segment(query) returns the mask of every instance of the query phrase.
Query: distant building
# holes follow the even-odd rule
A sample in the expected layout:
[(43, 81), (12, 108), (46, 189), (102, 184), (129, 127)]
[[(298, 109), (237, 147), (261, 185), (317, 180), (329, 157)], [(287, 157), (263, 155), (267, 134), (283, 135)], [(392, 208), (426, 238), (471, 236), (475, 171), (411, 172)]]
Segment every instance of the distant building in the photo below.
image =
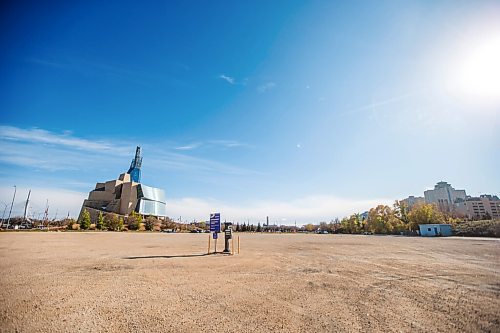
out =
[(161, 218), (166, 217), (166, 202), (164, 190), (147, 186), (133, 180), (133, 177), (140, 180), (140, 166), (142, 159), (140, 156), (140, 148), (138, 147), (136, 151), (136, 156), (129, 171), (133, 174), (125, 173), (121, 174), (117, 179), (108, 181), (104, 183), (97, 183), (94, 190), (90, 192), (88, 198), (83, 201), (82, 210), (87, 209), (93, 215), (98, 214), (98, 211), (114, 213), (121, 215), (129, 215), (134, 211), (142, 215), (149, 215)]
[(410, 209), (416, 205), (423, 204), (425, 203), (425, 199), (424, 197), (420, 197), (408, 196), (410, 197), (400, 200), (401, 203), (405, 204), (408, 209)]
[(500, 200), (498, 196), (490, 195), (480, 195), (480, 197), (469, 197), (464, 200), (457, 200), (455, 204), (455, 208), (457, 213), (470, 219), (487, 219), (491, 218), (495, 219), (500, 218)]
[(446, 182), (441, 181), (436, 184), (433, 190), (428, 190), (424, 192), (425, 202), (428, 203), (436, 204), (442, 212), (449, 213), (454, 212), (454, 203), (458, 200), (466, 200), (466, 194), (465, 190), (455, 190), (451, 185)]
[(420, 234), (422, 236), (428, 237), (443, 236), (450, 236), (453, 234), (451, 225), (449, 224), (421, 224), (420, 226), (419, 224)]

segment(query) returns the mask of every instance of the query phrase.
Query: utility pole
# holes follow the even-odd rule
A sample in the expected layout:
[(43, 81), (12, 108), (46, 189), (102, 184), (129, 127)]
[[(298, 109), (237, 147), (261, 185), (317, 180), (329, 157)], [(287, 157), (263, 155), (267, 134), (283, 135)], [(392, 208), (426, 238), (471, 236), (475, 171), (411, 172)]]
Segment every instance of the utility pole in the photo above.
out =
[(7, 223), (7, 229), (8, 229), (11, 216), (13, 206), (16, 194), (17, 189), (16, 185), (14, 185), (14, 189), (15, 189), (11, 205), (9, 213), (9, 215)]
[[(48, 217), (48, 213), (49, 207), (48, 200), (47, 198), (46, 205), (46, 209), (44, 215), (44, 222), (45, 220), (47, 224), (47, 228), (48, 230), (49, 222)], [(43, 221), (42, 224), (43, 226)]]
[(1, 221), (0, 226), (3, 225), (5, 213), (6, 213), (6, 209), (8, 206), (9, 205), (2, 202), (3, 206), (4, 204), (4, 209)]
[(28, 208), (29, 200), (31, 192), (31, 190), (29, 190), (28, 196), (26, 201), (24, 213), (23, 222), (24, 224), (26, 221), (27, 212)]

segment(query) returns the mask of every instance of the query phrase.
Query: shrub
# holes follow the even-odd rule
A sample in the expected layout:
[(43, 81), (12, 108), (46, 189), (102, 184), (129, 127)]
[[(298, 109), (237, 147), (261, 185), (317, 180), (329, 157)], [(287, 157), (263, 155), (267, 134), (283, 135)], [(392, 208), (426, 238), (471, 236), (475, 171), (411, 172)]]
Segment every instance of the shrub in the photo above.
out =
[(101, 211), (99, 211), (99, 213), (96, 225), (96, 229), (101, 230), (103, 230), (105, 228), (103, 215)]
[(160, 222), (159, 221), (159, 220), (152, 216), (148, 216), (145, 220), (144, 225), (146, 230), (150, 231), (154, 230), (155, 225)]
[(117, 232), (118, 231), (122, 231), (124, 227), (124, 224), (123, 217), (120, 216), (118, 220)]
[(133, 212), (128, 216), (127, 221), (128, 229), (131, 230), (139, 230), (142, 222), (142, 216), (136, 212), (135, 211), (131, 211)]
[(500, 220), (484, 220), (480, 221), (467, 221), (456, 223), (453, 227), (454, 234), (458, 236), (464, 236), (487, 237), (500, 237)]
[(89, 229), (91, 222), (90, 213), (85, 209), (84, 209), (80, 222), (80, 229), (85, 230)]
[(67, 223), (67, 229), (69, 230), (73, 230), (73, 225), (76, 223), (75, 220), (71, 219), (69, 219)]
[(109, 213), (111, 214), (106, 214), (105, 218), (105, 222), (108, 228), (108, 230), (113, 231), (121, 231), (123, 228), (123, 218), (113, 213)]

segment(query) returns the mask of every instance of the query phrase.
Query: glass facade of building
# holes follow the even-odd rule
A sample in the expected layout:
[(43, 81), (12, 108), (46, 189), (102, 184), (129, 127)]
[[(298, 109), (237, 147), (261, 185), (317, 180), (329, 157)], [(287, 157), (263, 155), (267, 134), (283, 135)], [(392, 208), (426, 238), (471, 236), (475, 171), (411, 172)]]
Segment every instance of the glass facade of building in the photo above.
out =
[(163, 216), (161, 217), (167, 216), (166, 203), (165, 194), (162, 189), (155, 188), (139, 184), (137, 187), (137, 198), (138, 196), (137, 210), (140, 214), (144, 215)]

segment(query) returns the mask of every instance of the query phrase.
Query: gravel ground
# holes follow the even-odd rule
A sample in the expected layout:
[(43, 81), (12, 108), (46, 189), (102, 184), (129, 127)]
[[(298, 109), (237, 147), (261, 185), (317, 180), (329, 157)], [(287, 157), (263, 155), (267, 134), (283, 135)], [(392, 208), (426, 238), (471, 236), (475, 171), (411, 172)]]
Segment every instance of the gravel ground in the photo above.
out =
[(232, 256), (220, 255), (206, 256), (208, 234), (114, 233), (101, 232), (70, 233), (2, 232), (0, 238), (0, 331), (6, 332), (311, 332), (355, 331), (370, 332), (429, 332), (500, 331), (500, 240), (443, 238), (438, 239), (383, 236), (241, 234), (241, 254)]

